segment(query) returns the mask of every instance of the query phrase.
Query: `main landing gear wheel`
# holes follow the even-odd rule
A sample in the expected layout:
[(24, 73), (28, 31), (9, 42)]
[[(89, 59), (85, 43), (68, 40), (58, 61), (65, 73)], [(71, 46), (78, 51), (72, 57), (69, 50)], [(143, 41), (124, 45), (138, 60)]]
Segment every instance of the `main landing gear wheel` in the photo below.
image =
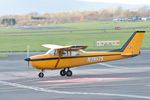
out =
[(70, 70), (68, 70), (66, 74), (69, 78), (70, 77), (72, 76), (72, 71)]
[(61, 70), (60, 73), (61, 76), (65, 76), (65, 75), (69, 77), (73, 76), (72, 75), (72, 71), (68, 68), (67, 70), (65, 69)]
[(66, 71), (65, 70), (61, 70), (60, 73), (61, 76), (65, 76), (66, 75)]
[(38, 74), (39, 78), (43, 78), (44, 77), (44, 73), (42, 72), (41, 72)]

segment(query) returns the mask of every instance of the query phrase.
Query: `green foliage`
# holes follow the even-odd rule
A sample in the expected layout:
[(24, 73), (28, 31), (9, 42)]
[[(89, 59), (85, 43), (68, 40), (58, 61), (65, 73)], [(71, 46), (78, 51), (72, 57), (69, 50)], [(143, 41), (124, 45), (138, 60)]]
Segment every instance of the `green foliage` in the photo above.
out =
[(0, 54), (0, 58), (5, 58), (9, 56), (5, 54)]
[[(150, 47), (149, 42), (150, 44), (150, 30), (148, 26), (150, 26), (150, 22), (82, 22), (78, 23), (74, 23), (58, 24), (54, 24), (43, 26), (44, 27), (49, 27), (48, 29), (40, 30), (35, 30), (29, 29), (31, 30), (23, 29), (17, 29), (1, 28), (0, 31), (0, 51), (26, 51), (26, 46), (30, 44), (30, 50), (33, 51), (46, 51), (47, 49), (40, 46), (43, 44), (47, 44), (47, 43), (51, 44), (66, 45), (89, 45), (88, 50), (97, 50), (112, 49), (116, 49), (121, 47), (123, 43), (127, 40), (134, 31), (146, 31), (146, 34), (143, 46), (141, 47), (144, 49), (149, 49)], [(120, 45), (118, 46), (96, 47), (96, 41), (100, 41), (101, 40), (120, 40)], [(115, 27), (120, 27), (120, 30), (115, 30)], [(52, 28), (50, 27), (64, 27), (62, 28)]]

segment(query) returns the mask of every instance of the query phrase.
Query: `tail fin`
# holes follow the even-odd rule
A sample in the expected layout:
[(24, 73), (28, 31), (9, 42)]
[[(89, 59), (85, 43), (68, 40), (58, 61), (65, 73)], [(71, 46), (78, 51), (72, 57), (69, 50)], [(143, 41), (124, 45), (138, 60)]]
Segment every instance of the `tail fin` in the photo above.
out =
[(144, 37), (144, 35), (145, 31), (138, 31), (134, 32), (128, 40), (123, 46), (121, 49), (122, 53), (123, 51), (122, 55), (128, 55), (126, 56), (130, 55), (134, 56), (135, 55), (139, 55), (140, 53), (140, 48), (141, 48)]

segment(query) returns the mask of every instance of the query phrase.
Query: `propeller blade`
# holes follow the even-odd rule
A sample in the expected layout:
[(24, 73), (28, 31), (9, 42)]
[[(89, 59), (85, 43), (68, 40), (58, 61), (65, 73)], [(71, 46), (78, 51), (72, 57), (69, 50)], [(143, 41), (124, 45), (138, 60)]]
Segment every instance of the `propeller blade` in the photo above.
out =
[(30, 63), (29, 65), (30, 59), (31, 58), (27, 58), (23, 60), (27, 61), (28, 65), (28, 70), (30, 65)]
[(27, 61), (28, 65), (28, 69), (29, 69), (30, 63), (29, 64), (30, 58), (29, 59), (30, 55), (30, 50), (29, 52), (30, 47), (31, 46), (27, 45), (27, 58), (24, 60)]
[(29, 68), (29, 60), (28, 62), (28, 70)]
[(27, 45), (27, 58), (31, 57), (30, 56), (30, 50), (29, 52), (30, 47), (31, 46)]

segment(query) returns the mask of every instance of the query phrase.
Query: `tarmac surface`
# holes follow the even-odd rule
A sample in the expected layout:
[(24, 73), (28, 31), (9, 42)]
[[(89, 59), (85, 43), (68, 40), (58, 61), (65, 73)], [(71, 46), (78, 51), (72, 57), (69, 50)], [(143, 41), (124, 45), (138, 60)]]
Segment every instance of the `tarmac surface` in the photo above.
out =
[[(24, 61), (24, 58), (26, 58), (26, 53), (9, 53), (9, 58), (0, 58), (0, 100), (150, 100), (150, 50), (143, 50), (140, 56), (135, 57), (127, 59), (98, 64), (91, 65), (70, 69), (74, 72), (72, 77), (63, 77), (59, 75), (59, 70), (49, 70), (45, 71), (45, 77), (41, 79), (37, 76), (40, 71), (27, 66), (27, 62)], [(31, 55), (40, 54), (38, 53), (31, 53)]]

